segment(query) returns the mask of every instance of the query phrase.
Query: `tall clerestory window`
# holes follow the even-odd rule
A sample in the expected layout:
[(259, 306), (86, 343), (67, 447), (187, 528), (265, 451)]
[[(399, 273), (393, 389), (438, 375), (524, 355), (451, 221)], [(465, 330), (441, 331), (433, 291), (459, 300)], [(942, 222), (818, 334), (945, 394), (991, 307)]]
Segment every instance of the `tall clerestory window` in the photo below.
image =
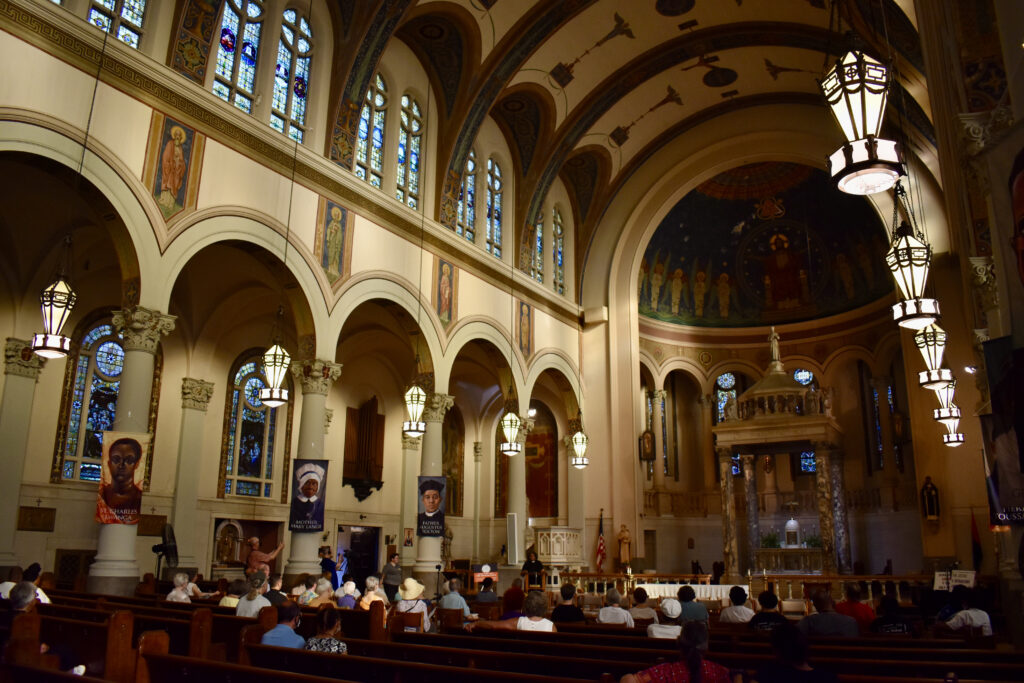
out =
[(492, 157), (487, 160), (486, 231), (486, 250), (499, 259), (502, 257), (503, 182), (501, 168), (495, 159)]
[(306, 127), (307, 96), (310, 84), (310, 75), (313, 47), (311, 29), (308, 20), (295, 9), (286, 9), (283, 14), (283, 20), (275, 70), (274, 87), (271, 105), (270, 126), (302, 144)]
[(544, 235), (544, 221), (542, 212), (538, 212), (535, 222), (533, 234), (532, 236), (533, 240), (531, 275), (539, 282), (543, 283), (544, 275), (544, 251), (543, 247)]
[(88, 12), (87, 18), (88, 22), (113, 35), (119, 40), (132, 47), (138, 49), (143, 32), (143, 26), (146, 9), (146, 0), (92, 0)]
[(555, 292), (561, 295), (565, 293), (564, 274), (564, 226), (562, 217), (558, 207), (553, 207), (552, 240), (553, 262), (553, 287)]
[(225, 415), (221, 463), (221, 480), (217, 496), (234, 495), (269, 499), (273, 494), (273, 471), (276, 455), (277, 431), (290, 419), (291, 404), (279, 410), (271, 409), (259, 400), (260, 391), (268, 386), (260, 357), (255, 354), (244, 359), (229, 379), (230, 385)]
[(422, 133), (423, 122), (419, 105), (409, 94), (402, 96), (401, 117), (397, 158), (396, 181), (396, 198), (415, 210), (419, 206)]
[(379, 73), (374, 76), (373, 82), (366, 95), (366, 100), (362, 108), (358, 129), (356, 153), (355, 173), (358, 177), (368, 181), (373, 187), (382, 188), (384, 137), (387, 108), (387, 84)]
[(477, 165), (475, 151), (471, 149), (468, 156), (462, 178), (457, 208), (456, 233), (463, 236), (470, 242), (475, 242), (476, 198), (476, 177)]
[(264, 16), (264, 9), (261, 0), (225, 0), (223, 11), (212, 93), (251, 115), (255, 97), (254, 88)]

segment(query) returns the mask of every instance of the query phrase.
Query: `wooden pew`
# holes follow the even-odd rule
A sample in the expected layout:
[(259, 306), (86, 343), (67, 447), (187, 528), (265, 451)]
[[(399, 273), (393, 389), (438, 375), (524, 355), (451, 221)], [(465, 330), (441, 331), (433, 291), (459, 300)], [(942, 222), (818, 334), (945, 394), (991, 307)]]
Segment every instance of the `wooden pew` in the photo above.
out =
[[(387, 641), (386, 610), (382, 601), (376, 601), (372, 603), (369, 611), (356, 609), (337, 609), (341, 622), (343, 637)], [(301, 637), (308, 638), (316, 635), (317, 616), (319, 609), (304, 607), (301, 612), (302, 620), (297, 632)]]
[(43, 615), (37, 612), (31, 612), (17, 616), (12, 625), (11, 636), (6, 649), (7, 659), (13, 664), (37, 665), (39, 661), (38, 655), (41, 643), (64, 646), (74, 655), (75, 660), (87, 667), (87, 672), (100, 675), (105, 680), (117, 683), (128, 683), (133, 680), (135, 665), (135, 655), (132, 645), (133, 615), (125, 610), (109, 614), (105, 622), (85, 621)]
[[(480, 635), (472, 635), (442, 634), (408, 632), (392, 634), (393, 643), (412, 644), (444, 648), (517, 653), (521, 655), (538, 654), (544, 655), (619, 661), (639, 665), (652, 665), (658, 661), (678, 659), (678, 650), (672, 641), (660, 641), (661, 649), (603, 646), (572, 643), (568, 644), (542, 639), (497, 638)], [(541, 633), (549, 636), (558, 634)], [(481, 634), (490, 632), (480, 631)]]
[(0, 680), (4, 683), (104, 683), (104, 679), (86, 675), (79, 676), (69, 672), (63, 672), (55, 669), (43, 668), (33, 666), (6, 664), (3, 671), (0, 675)]

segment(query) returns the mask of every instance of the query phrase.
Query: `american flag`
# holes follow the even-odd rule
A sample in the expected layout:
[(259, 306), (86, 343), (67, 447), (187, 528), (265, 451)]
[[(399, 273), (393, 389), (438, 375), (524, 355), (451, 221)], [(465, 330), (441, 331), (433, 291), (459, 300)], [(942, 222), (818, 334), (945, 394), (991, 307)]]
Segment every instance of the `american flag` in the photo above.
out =
[(601, 573), (603, 563), (606, 557), (606, 549), (603, 531), (603, 511), (602, 509), (599, 519), (598, 537), (595, 561), (597, 572)]

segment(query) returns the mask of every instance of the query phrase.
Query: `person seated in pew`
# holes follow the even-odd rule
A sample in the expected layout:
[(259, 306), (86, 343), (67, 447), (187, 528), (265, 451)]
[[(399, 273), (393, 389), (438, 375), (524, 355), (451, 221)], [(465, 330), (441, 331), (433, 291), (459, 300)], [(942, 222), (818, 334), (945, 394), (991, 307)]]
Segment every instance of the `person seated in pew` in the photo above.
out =
[(418, 613), (422, 615), (422, 630), (425, 632), (429, 631), (432, 614), (426, 601), (420, 598), (426, 587), (414, 578), (410, 577), (405, 579), (398, 591), (400, 599), (395, 605), (394, 610), (399, 613)]
[(755, 615), (754, 611), (746, 605), (748, 598), (746, 591), (741, 586), (733, 586), (730, 590), (729, 594), (731, 605), (721, 610), (719, 621), (722, 623), (748, 623)]
[(652, 619), (655, 624), (659, 622), (657, 613), (648, 603), (648, 595), (645, 589), (641, 587), (637, 587), (633, 593), (633, 605), (629, 611), (634, 620), (639, 619), (647, 620)]
[(804, 635), (813, 636), (826, 636), (857, 637), (860, 633), (860, 629), (855, 619), (851, 617), (837, 613), (834, 607), (834, 602), (830, 594), (825, 590), (817, 590), (812, 596), (812, 602), (816, 612), (804, 617), (798, 622), (797, 626)]
[(661, 601), (660, 607), (662, 615), (662, 622), (651, 624), (647, 627), (647, 635), (651, 638), (671, 639), (676, 640), (680, 635), (682, 630), (679, 624), (679, 619), (681, 612), (681, 606), (678, 600), (671, 598), (666, 598)]
[(778, 609), (779, 602), (777, 597), (773, 592), (767, 591), (762, 591), (758, 597), (758, 602), (760, 606), (760, 611), (751, 618), (748, 624), (754, 631), (771, 631), (780, 625), (789, 623), (787, 618), (780, 613)]
[(43, 604), (50, 604), (50, 600), (43, 590), (39, 586), (42, 571), (40, 563), (32, 563), (24, 570), (22, 580), (33, 583), (36, 587), (36, 597), (39, 602)]
[(257, 572), (248, 576), (248, 585), (249, 591), (244, 597), (240, 599), (236, 607), (236, 616), (255, 618), (262, 608), (271, 606), (269, 601), (263, 595), (266, 589), (266, 575), (261, 572)]
[(288, 599), (278, 607), (278, 625), (264, 633), (260, 642), (264, 645), (293, 648), (302, 648), (306, 645), (306, 641), (294, 631), (301, 622), (301, 610), (298, 604)]
[(472, 614), (467, 603), (459, 591), (461, 590), (461, 581), (456, 578), (451, 578), (448, 583), (448, 593), (442, 597), (438, 604), (441, 609), (460, 609), (463, 613), (464, 620), (473, 621), (477, 619), (477, 615)]
[(187, 591), (189, 583), (189, 578), (186, 573), (180, 572), (174, 575), (173, 580), (173, 587), (166, 597), (166, 600), (170, 602), (187, 603), (191, 603), (191, 599)]
[(209, 593), (205, 593), (198, 587), (197, 582), (201, 577), (197, 569), (189, 576), (188, 583), (186, 587), (186, 593), (189, 595), (190, 599), (200, 599), (212, 597), (216, 597), (218, 594), (217, 592)]
[(578, 623), (587, 621), (581, 609), (573, 603), (577, 591), (575, 586), (566, 582), (560, 588), (561, 603), (554, 608), (551, 615), (551, 620), (556, 623), (562, 622), (571, 623)]
[(477, 602), (486, 603), (498, 603), (498, 597), (494, 590), (494, 582), (491, 577), (487, 577), (483, 580), (481, 590), (477, 593), (476, 600)]
[(9, 592), (15, 585), (23, 580), (23, 569), (19, 566), (15, 566), (10, 568), (7, 581), (0, 583), (0, 598), (7, 600), (9, 597)]
[(271, 604), (276, 607), (289, 598), (282, 590), (283, 577), (279, 572), (271, 575), (269, 582), (269, 589), (264, 595)]
[(807, 662), (808, 644), (805, 636), (796, 626), (786, 623), (774, 629), (771, 634), (771, 646), (778, 661), (761, 668), (755, 676), (756, 683), (836, 683), (837, 677), (831, 672), (813, 669)]
[(865, 632), (869, 630), (873, 621), (875, 620), (875, 613), (871, 606), (861, 601), (861, 594), (858, 584), (851, 583), (846, 586), (845, 593), (846, 599), (835, 605), (835, 611), (840, 614), (846, 615), (855, 619), (861, 631)]
[(884, 596), (880, 603), (878, 610), (878, 616), (870, 625), (869, 629), (871, 633), (883, 635), (914, 635), (916, 631), (914, 624), (903, 616), (898, 602), (893, 596)]
[(947, 629), (954, 631), (965, 629), (977, 631), (978, 635), (985, 637), (993, 635), (990, 617), (980, 606), (980, 595), (978, 591), (969, 589), (962, 594), (961, 610), (957, 612), (947, 621), (938, 623), (936, 627), (937, 632)]
[(219, 601), (218, 606), (223, 606), (236, 608), (241, 597), (247, 592), (248, 588), (246, 581), (241, 579), (235, 579), (230, 582), (227, 589), (227, 594)]
[[(28, 581), (19, 581), (8, 592), (9, 610), (0, 611), (0, 629), (9, 632), (16, 617), (22, 614), (35, 611), (38, 598), (36, 593), (37, 589), (33, 583)], [(85, 665), (76, 664), (76, 657), (69, 647), (63, 644), (54, 644), (53, 646), (40, 642), (40, 654), (52, 654), (58, 657), (60, 670), (78, 675), (83, 675), (86, 669)]]
[(547, 610), (547, 599), (544, 593), (540, 591), (531, 591), (525, 598), (523, 608), (524, 616), (494, 621), (479, 621), (465, 625), (468, 632), (478, 629), (491, 630), (511, 630), (549, 632), (558, 632), (554, 622), (545, 617)]
[(624, 675), (619, 683), (691, 683), (699, 681), (701, 683), (730, 683), (734, 680), (730, 675), (729, 670), (723, 666), (704, 659), (702, 653), (708, 649), (708, 632), (707, 625), (700, 621), (690, 621), (683, 625), (681, 635), (678, 640), (681, 656), (679, 661), (661, 664), (636, 673)]
[(382, 591), (379, 590), (379, 581), (378, 577), (371, 575), (366, 578), (365, 582), (366, 592), (360, 599), (357, 604), (358, 609), (369, 611), (372, 603), (376, 601), (382, 601), (387, 608), (388, 603), (386, 595), (382, 595)]
[(634, 628), (635, 624), (632, 615), (621, 607), (621, 596), (617, 590), (613, 588), (606, 591), (606, 605), (599, 610), (597, 622), (603, 624), (623, 624), (628, 628)]
[(335, 605), (334, 598), (334, 588), (328, 579), (320, 577), (315, 586), (316, 597), (308, 602), (305, 606), (312, 607), (319, 607), (323, 605), (329, 605), (333, 607)]
[(339, 590), (342, 590), (342, 595), (338, 602), (338, 606), (343, 609), (354, 609), (356, 605), (356, 601), (355, 594), (356, 590), (354, 582), (350, 580), (345, 582)]
[[(355, 585), (355, 577), (350, 573), (344, 573), (342, 579), (342, 583), (351, 581)], [(361, 593), (356, 585), (356, 587), (353, 593), (354, 598), (358, 601), (361, 597)]]
[(305, 644), (305, 650), (337, 654), (347, 654), (347, 645), (336, 637), (341, 634), (341, 619), (338, 611), (330, 605), (320, 609), (317, 615), (317, 634), (309, 638)]
[(308, 605), (312, 600), (316, 599), (317, 595), (316, 587), (318, 579), (316, 575), (308, 575), (304, 581), (304, 590), (297, 596), (297, 603), (301, 606)]
[(525, 594), (522, 588), (523, 583), (521, 578), (517, 577), (512, 582), (511, 586), (506, 590), (502, 596), (502, 606), (503, 612), (502, 619), (523, 616), (522, 610)]
[(709, 614), (707, 608), (702, 604), (696, 601), (696, 593), (692, 586), (688, 585), (682, 585), (677, 592), (677, 597), (681, 605), (680, 623), (684, 623), (691, 621), (699, 621), (709, 624)]
[(944, 606), (940, 608), (935, 618), (936, 622), (946, 622), (955, 614), (963, 609), (963, 603), (967, 601), (967, 596), (970, 590), (967, 586), (962, 585), (958, 585), (953, 587)]

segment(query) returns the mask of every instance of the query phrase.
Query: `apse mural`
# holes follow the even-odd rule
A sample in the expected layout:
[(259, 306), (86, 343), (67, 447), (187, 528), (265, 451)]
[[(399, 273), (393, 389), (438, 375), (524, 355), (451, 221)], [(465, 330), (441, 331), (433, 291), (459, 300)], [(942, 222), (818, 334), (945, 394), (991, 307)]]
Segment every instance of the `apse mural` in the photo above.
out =
[(715, 177), (690, 192), (665, 216), (648, 245), (641, 264), (638, 285), (639, 310), (642, 315), (662, 321), (693, 326), (738, 327), (801, 321), (846, 312), (876, 300), (892, 291), (892, 281), (883, 263), (888, 241), (885, 225), (866, 199), (838, 192), (825, 172), (806, 166), (777, 161), (740, 166)]

